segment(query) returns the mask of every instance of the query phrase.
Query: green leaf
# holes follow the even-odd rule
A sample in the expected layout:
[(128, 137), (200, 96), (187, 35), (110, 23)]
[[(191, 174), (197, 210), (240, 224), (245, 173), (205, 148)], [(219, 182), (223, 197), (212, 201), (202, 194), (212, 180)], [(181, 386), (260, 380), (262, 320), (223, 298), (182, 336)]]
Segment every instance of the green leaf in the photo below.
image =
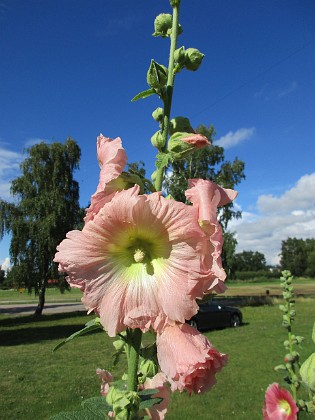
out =
[(153, 405), (161, 403), (161, 401), (164, 399), (160, 398), (149, 398), (145, 400), (140, 402), (139, 409), (142, 410), (152, 407)]
[(96, 318), (86, 323), (84, 328), (74, 333), (55, 346), (52, 351), (54, 352), (71, 340), (87, 333), (96, 329), (103, 329), (103, 328), (100, 322), (100, 318), (96, 317)]
[(312, 339), (315, 344), (315, 322), (314, 322), (312, 334)]
[(303, 382), (310, 388), (312, 392), (315, 392), (315, 353), (312, 353), (304, 362), (300, 368), (300, 374)]
[(157, 389), (144, 389), (146, 390), (139, 391), (138, 394), (141, 398), (141, 400), (147, 399), (145, 398), (148, 397), (150, 398), (153, 395), (159, 392), (159, 390)]
[(133, 98), (132, 99), (131, 101), (134, 102), (140, 99), (143, 99), (147, 97), (151, 96), (151, 95), (156, 93), (154, 89), (152, 88), (149, 89), (144, 91), (143, 91), (139, 93)]

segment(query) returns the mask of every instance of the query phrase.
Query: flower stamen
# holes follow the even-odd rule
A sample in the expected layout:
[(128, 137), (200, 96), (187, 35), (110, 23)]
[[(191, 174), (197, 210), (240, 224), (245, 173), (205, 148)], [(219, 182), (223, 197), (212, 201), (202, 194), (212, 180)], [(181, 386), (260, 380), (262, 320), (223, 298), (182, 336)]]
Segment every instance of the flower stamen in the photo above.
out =
[(145, 253), (143, 249), (137, 248), (139, 249), (136, 249), (133, 256), (135, 261), (135, 262), (139, 263), (137, 262), (141, 262), (143, 261), (145, 257)]

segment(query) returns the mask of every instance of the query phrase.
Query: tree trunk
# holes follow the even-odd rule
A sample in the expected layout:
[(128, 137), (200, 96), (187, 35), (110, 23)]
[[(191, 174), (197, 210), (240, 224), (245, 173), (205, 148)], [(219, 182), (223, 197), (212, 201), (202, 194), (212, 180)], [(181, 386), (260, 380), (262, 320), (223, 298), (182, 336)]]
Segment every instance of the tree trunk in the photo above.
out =
[(41, 286), (39, 292), (39, 299), (37, 307), (34, 314), (36, 316), (41, 316), (44, 308), (45, 302), (45, 301), (46, 282), (44, 278), (41, 283)]

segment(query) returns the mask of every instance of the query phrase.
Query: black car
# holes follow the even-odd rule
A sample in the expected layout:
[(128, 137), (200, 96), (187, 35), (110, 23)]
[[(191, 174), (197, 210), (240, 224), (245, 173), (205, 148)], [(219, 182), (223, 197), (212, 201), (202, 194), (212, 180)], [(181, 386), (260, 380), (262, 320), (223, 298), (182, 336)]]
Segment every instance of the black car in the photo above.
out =
[(214, 300), (211, 300), (204, 303), (199, 303), (199, 309), (198, 313), (189, 320), (188, 323), (199, 330), (213, 329), (217, 328), (230, 327), (237, 327), (241, 325), (242, 321), (242, 315), (241, 311), (237, 308), (224, 305)]

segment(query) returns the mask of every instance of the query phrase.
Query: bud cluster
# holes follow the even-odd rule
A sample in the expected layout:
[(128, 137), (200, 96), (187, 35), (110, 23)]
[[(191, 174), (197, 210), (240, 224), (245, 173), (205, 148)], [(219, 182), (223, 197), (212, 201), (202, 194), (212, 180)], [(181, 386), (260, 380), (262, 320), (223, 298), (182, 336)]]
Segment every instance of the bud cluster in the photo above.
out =
[[(284, 363), (275, 367), (275, 371), (285, 372), (285, 380), (291, 387), (292, 394), (298, 405), (301, 411), (305, 411), (311, 413), (315, 413), (315, 394), (315, 377), (314, 373), (315, 367), (315, 352), (302, 364), (300, 362), (300, 354), (295, 350), (294, 346), (300, 346), (304, 339), (304, 337), (292, 334), (292, 325), (296, 315), (294, 293), (292, 283), (293, 278), (289, 271), (283, 271), (280, 280), (282, 288), (282, 295), (285, 303), (279, 306), (279, 308), (283, 313), (282, 318), (282, 325), (287, 329), (288, 337), (283, 343), (284, 346), (287, 352), (283, 359)], [(296, 393), (302, 383), (309, 391), (311, 400), (307, 401), (301, 399), (297, 401), (296, 397)], [(314, 336), (313, 339), (315, 343)]]

